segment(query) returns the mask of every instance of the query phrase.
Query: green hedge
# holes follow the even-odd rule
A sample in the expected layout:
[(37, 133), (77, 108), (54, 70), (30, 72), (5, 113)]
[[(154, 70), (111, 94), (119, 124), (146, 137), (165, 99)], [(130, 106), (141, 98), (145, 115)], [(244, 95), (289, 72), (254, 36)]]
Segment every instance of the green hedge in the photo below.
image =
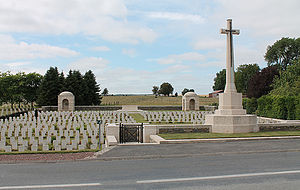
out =
[(244, 98), (243, 101), (243, 108), (246, 109), (247, 113), (250, 114), (255, 114), (257, 109), (257, 99), (255, 98)]
[(257, 115), (261, 116), (266, 117), (281, 119), (287, 119), (291, 120), (300, 119), (300, 95), (296, 96), (290, 96), (266, 95), (257, 99)]

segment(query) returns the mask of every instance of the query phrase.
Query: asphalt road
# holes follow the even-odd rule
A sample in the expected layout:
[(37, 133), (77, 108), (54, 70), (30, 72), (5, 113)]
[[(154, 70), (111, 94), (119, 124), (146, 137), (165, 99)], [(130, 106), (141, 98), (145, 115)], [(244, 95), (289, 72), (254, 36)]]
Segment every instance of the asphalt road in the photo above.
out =
[[(206, 145), (208, 147), (217, 145), (208, 143), (194, 144), (192, 146), (180, 145), (185, 148), (184, 153), (190, 153), (180, 157), (173, 156), (173, 153), (178, 151), (179, 145), (173, 146), (169, 146), (169, 157), (161, 158), (161, 157), (142, 159), (129, 159), (125, 160), (113, 159), (108, 161), (100, 160), (70, 162), (50, 163), (0, 164), (0, 189), (205, 189), (231, 189), (270, 189), (274, 190), (278, 189), (299, 189), (300, 185), (300, 161), (299, 140), (284, 140), (282, 141), (269, 141), (260, 143), (266, 143), (271, 146), (264, 152), (262, 147), (255, 148), (258, 144), (249, 142), (237, 143), (224, 143), (218, 145), (219, 153), (211, 154), (193, 154), (193, 152), (198, 151), (197, 146), (201, 147)], [(135, 149), (140, 150), (141, 146), (120, 146), (110, 151), (120, 149), (120, 153), (124, 154), (121, 149)], [(245, 151), (239, 154), (239, 148), (244, 146), (249, 148), (253, 146), (253, 151)], [(144, 150), (153, 149), (153, 147), (144, 146)], [(105, 157), (109, 158), (109, 154), (113, 155), (113, 152), (107, 152)], [(162, 149), (166, 151), (166, 147), (161, 148), (158, 144), (157, 149)], [(229, 147), (237, 149), (234, 151), (230, 152)], [(276, 149), (273, 152), (269, 151), (272, 147)], [(288, 150), (282, 150), (289, 144)]]

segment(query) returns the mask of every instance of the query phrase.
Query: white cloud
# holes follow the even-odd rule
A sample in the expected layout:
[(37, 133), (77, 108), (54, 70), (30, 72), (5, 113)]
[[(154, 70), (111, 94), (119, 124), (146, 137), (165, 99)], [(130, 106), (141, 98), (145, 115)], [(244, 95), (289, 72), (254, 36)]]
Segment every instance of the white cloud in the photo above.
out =
[(224, 20), (229, 17), (233, 18), (234, 26), (232, 27), (237, 26), (241, 28), (241, 32), (250, 29), (252, 34), (254, 34), (257, 36), (272, 36), (281, 37), (285, 36), (294, 37), (299, 37), (300, 33), (300, 13), (299, 9), (300, 5), (300, 0), (289, 0), (285, 1), (277, 0), (261, 0), (243, 1), (229, 0), (225, 1), (221, 0), (217, 0), (221, 5), (219, 10), (216, 11), (216, 18)]
[(78, 52), (65, 48), (58, 47), (56, 46), (52, 46), (45, 44), (31, 44), (24, 42), (17, 43), (11, 36), (7, 35), (0, 35), (0, 59), (3, 60), (15, 60), (26, 59), (47, 58), (52, 58), (60, 56), (62, 57), (66, 57), (75, 56), (79, 54)]
[(199, 15), (193, 14), (182, 13), (170, 12), (148, 12), (150, 13), (146, 13), (146, 16), (151, 18), (158, 19), (163, 19), (177, 21), (187, 21), (197, 23), (199, 24), (204, 23), (205, 19)]
[(169, 74), (173, 73), (186, 72), (188, 72), (188, 70), (190, 67), (190, 66), (179, 64), (174, 64), (176, 65), (172, 65), (163, 70), (162, 73), (171, 73)]
[(96, 73), (96, 72), (100, 72), (104, 70), (107, 66), (109, 63), (109, 61), (100, 57), (90, 57), (86, 58), (83, 58), (73, 62), (70, 64), (69, 64), (68, 68), (74, 70), (80, 70), (81, 72), (85, 72), (89, 70), (91, 70)]
[(4, 64), (9, 67), (17, 67), (31, 64), (31, 62), (12, 62)]
[(211, 39), (202, 39), (197, 41), (193, 44), (194, 48), (194, 49), (201, 50), (205, 50), (214, 49), (223, 48), (227, 47), (225, 46), (226, 41), (225, 40)]
[(180, 54), (176, 54), (170, 55), (165, 58), (151, 59), (148, 60), (151, 61), (156, 61), (160, 64), (179, 64), (186, 61), (193, 62), (197, 62), (205, 60), (203, 55), (196, 52), (188, 52), (186, 53)]
[(156, 37), (156, 33), (149, 28), (140, 26), (136, 23), (128, 22), (126, 18), (128, 13), (126, 6), (122, 0), (79, 0), (75, 1), (71, 0), (50, 0), (52, 1), (44, 0), (24, 0), (20, 1), (16, 0), (12, 0), (8, 1), (1, 1), (0, 8), (0, 31), (5, 32), (18, 32), (22, 33), (27, 32), (33, 33), (56, 34), (77, 34), (81, 33), (89, 35), (99, 36), (106, 40), (117, 42), (135, 43), (144, 42), (152, 42)]
[(122, 54), (126, 55), (132, 58), (137, 56), (137, 53), (135, 49), (122, 49)]
[(112, 50), (108, 47), (104, 46), (98, 46), (90, 48), (91, 50), (96, 51), (108, 51)]

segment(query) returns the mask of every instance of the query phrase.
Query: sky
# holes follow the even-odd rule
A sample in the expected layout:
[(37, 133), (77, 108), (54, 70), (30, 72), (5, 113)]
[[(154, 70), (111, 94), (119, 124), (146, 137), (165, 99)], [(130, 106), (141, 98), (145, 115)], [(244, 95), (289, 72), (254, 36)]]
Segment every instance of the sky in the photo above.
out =
[(164, 82), (168, 82), (174, 87), (174, 91), (180, 94), (184, 88), (194, 89), (197, 94), (207, 94), (212, 91), (213, 80), (217, 72), (225, 68), (226, 36), (220, 34), (220, 29), (226, 27), (226, 20), (230, 17), (233, 21), (233, 29), (240, 29), (240, 35), (234, 36), (235, 68), (239, 65), (256, 63), (262, 68), (267, 66), (264, 57), (267, 47), (283, 37), (299, 38), (300, 34), (300, 0), (253, 0), (249, 1), (241, 0), (111, 0), (0, 0), (0, 72), (36, 72), (44, 75), (50, 67), (57, 67), (60, 72), (67, 74), (69, 70), (79, 70), (82, 74), (91, 69), (96, 77), (101, 89), (107, 88), (110, 94), (150, 94), (154, 85), (159, 86)]

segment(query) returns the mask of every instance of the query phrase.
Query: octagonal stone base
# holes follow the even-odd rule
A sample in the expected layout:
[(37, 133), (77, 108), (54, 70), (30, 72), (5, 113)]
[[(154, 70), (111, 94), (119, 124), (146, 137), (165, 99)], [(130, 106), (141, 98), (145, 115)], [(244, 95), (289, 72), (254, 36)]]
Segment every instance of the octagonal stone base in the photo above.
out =
[(243, 133), (256, 132), (259, 130), (257, 124), (257, 116), (253, 115), (219, 115), (215, 114), (213, 115), (206, 115), (205, 122), (205, 124), (210, 125), (212, 126), (211, 131), (213, 133)]

